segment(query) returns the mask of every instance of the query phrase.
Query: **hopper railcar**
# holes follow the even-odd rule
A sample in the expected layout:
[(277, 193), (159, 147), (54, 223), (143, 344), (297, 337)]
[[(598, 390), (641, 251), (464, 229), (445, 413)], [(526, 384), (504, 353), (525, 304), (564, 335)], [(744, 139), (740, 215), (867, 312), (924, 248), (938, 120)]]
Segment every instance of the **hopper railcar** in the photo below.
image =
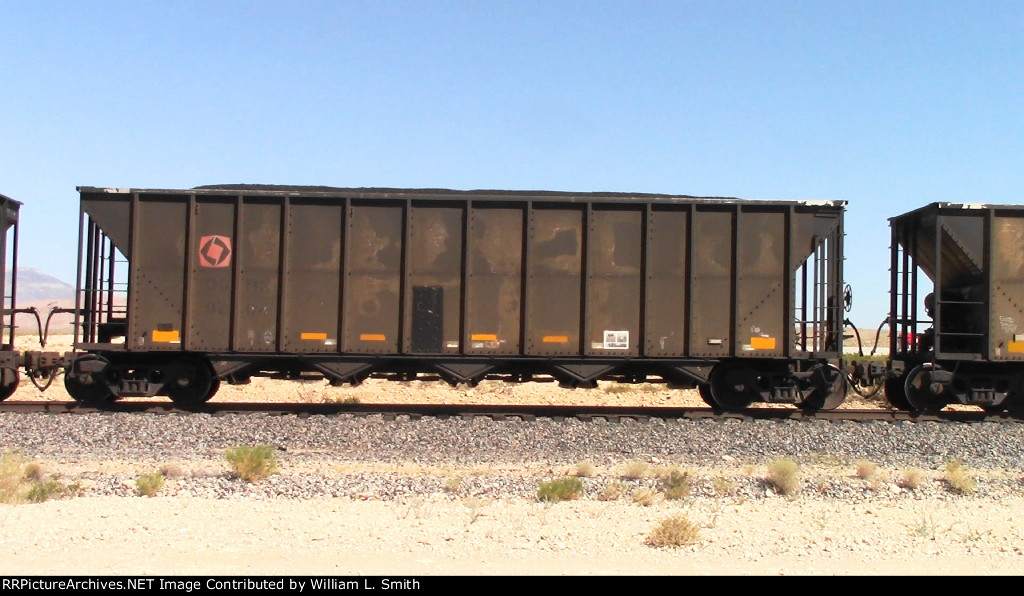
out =
[(1024, 205), (933, 203), (891, 219), (890, 359), (884, 380), (886, 396), (896, 409), (934, 413), (949, 404), (977, 405), (988, 411), (1011, 410), (1018, 414), (1024, 412)]
[(585, 387), (604, 379), (637, 382), (651, 378), (679, 386), (699, 387), (704, 398), (717, 409), (738, 410), (757, 402), (786, 402), (811, 410), (837, 407), (846, 393), (841, 361), (843, 306), (843, 201), (759, 201), (646, 194), (378, 189), (238, 185), (177, 190), (80, 187), (81, 228), (75, 353), (65, 357), (65, 385), (74, 399), (95, 405), (127, 396), (167, 396), (184, 407), (196, 407), (212, 397), (221, 382), (244, 383), (253, 375), (322, 375), (333, 383), (357, 383), (374, 373), (408, 379), (425, 372), (453, 383), (474, 383), (493, 376), (515, 381), (550, 375), (566, 386)]

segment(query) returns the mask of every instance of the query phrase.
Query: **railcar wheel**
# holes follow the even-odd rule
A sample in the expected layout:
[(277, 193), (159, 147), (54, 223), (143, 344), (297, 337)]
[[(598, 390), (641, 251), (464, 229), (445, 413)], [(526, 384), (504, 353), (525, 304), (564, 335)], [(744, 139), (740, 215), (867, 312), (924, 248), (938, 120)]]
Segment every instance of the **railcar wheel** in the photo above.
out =
[(906, 377), (902, 376), (887, 378), (884, 385), (884, 392), (889, 403), (894, 409), (904, 411), (911, 411), (912, 407), (907, 399), (905, 388)]
[(0, 401), (5, 400), (14, 394), (19, 384), (20, 376), (17, 370), (13, 369), (3, 369), (0, 373)]
[(203, 402), (209, 401), (216, 394), (219, 389), (221, 382), (220, 378), (214, 375), (211, 380), (211, 385)]
[(711, 394), (711, 388), (709, 384), (699, 384), (697, 387), (700, 396), (705, 403), (712, 407), (718, 407)]
[(811, 371), (812, 395), (799, 404), (800, 409), (810, 413), (823, 410), (833, 410), (839, 407), (845, 399), (847, 388), (844, 375), (838, 367), (829, 364), (815, 366)]
[(1010, 390), (1002, 403), (1002, 407), (1012, 416), (1016, 418), (1024, 418), (1024, 384), (1022, 379), (1018, 378), (1013, 389)]
[(187, 409), (200, 407), (211, 398), (219, 387), (219, 379), (213, 375), (208, 365), (200, 359), (189, 358), (175, 361), (166, 369), (169, 376), (166, 387), (167, 393), (171, 399), (177, 406)]
[[(70, 396), (78, 403), (90, 406), (100, 406), (115, 401), (115, 397), (103, 378), (103, 369), (108, 364), (105, 359), (96, 356), (86, 355), (74, 361), (64, 377), (65, 388)], [(81, 370), (84, 362), (88, 368), (100, 368), (100, 370), (91, 373)], [(89, 366), (90, 362), (95, 363)]]
[(713, 369), (710, 380), (710, 392), (714, 407), (729, 411), (741, 411), (749, 407), (757, 396), (756, 386), (757, 382), (756, 372), (744, 365), (729, 363), (720, 363)]
[(905, 385), (905, 393), (911, 411), (932, 414), (939, 412), (948, 403), (945, 388), (941, 385), (932, 382), (932, 364), (924, 364), (916, 367), (908, 374)]

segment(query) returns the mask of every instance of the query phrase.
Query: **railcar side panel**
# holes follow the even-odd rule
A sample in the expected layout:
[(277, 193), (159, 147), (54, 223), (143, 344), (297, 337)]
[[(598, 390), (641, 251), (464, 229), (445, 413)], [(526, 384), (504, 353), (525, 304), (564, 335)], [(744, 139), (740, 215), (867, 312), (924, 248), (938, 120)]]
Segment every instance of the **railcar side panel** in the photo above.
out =
[(405, 239), (408, 244), (408, 271), (404, 278), (408, 287), (405, 294), (403, 324), (403, 352), (425, 354), (459, 354), (461, 345), (460, 334), (462, 315), (462, 281), (463, 227), (465, 204), (447, 203), (413, 202), (410, 209), (408, 234)]
[(282, 347), (284, 351), (294, 353), (330, 353), (338, 351), (339, 307), (340, 302), (344, 207), (344, 201), (317, 201), (305, 199), (292, 199), (288, 206), (286, 243), (281, 322)]
[(786, 214), (777, 210), (745, 208), (738, 211), (736, 278), (737, 289), (733, 353), (738, 356), (781, 357), (784, 351), (787, 326), (791, 316), (786, 310), (788, 285), (793, 273), (786, 270), (786, 245), (789, 235)]
[(194, 251), (189, 273), (190, 278), (188, 304), (184, 337), (186, 341), (185, 349), (201, 351), (227, 351), (231, 349), (231, 325), (233, 317), (233, 282), (237, 259), (232, 248), (239, 244), (234, 234), (235, 227), (236, 199), (211, 197), (195, 201), (194, 209), (193, 240), (188, 250)]
[(404, 203), (353, 201), (348, 211), (348, 224), (346, 232), (346, 265), (344, 288), (344, 331), (342, 340), (345, 352), (368, 354), (398, 353), (400, 348), (401, 294), (402, 286), (403, 243), (405, 224)]
[(552, 356), (571, 356), (580, 354), (581, 328), (581, 310), (583, 254), (584, 210), (583, 206), (553, 206), (534, 204), (530, 211), (529, 237), (526, 261), (526, 306), (525, 319), (526, 351), (527, 355)]
[(594, 205), (590, 208), (587, 236), (585, 313), (586, 317), (586, 331), (583, 353), (589, 356), (633, 357), (639, 355), (642, 342), (640, 323), (642, 315), (642, 265), (644, 242), (644, 211), (638, 206), (619, 205), (613, 206)]
[(244, 200), (240, 217), (242, 233), (237, 242), (237, 266), (239, 270), (239, 285), (236, 290), (234, 346), (236, 350), (248, 352), (273, 352), (279, 350), (278, 318), (281, 259), (282, 205), (268, 200), (248, 198)]
[(471, 355), (519, 355), (522, 345), (522, 310), (524, 235), (524, 207), (512, 205), (490, 205), (478, 201), (472, 204), (469, 214), (467, 245), (465, 319), (463, 340), (464, 352)]
[(990, 294), (992, 306), (989, 316), (988, 358), (999, 361), (1024, 361), (1024, 212), (1017, 210), (995, 210), (991, 219), (992, 230), (992, 274)]
[(184, 328), (184, 294), (186, 266), (185, 256), (188, 203), (179, 196), (155, 194), (136, 197), (132, 203), (132, 222), (130, 256), (133, 265), (130, 283), (130, 301), (127, 343), (130, 349), (143, 350), (180, 350), (182, 333)]
[(689, 353), (687, 329), (689, 318), (690, 257), (689, 240), (691, 235), (690, 218), (691, 210), (689, 206), (673, 207), (658, 206), (651, 209), (647, 222), (647, 242), (649, 248), (646, 255), (644, 342), (646, 355), (654, 357), (679, 357)]
[(697, 206), (693, 212), (692, 229), (694, 259), (690, 290), (691, 308), (689, 312), (691, 334), (690, 355), (703, 357), (721, 357), (730, 355), (733, 333), (734, 285), (733, 281), (734, 263), (734, 209), (730, 206)]

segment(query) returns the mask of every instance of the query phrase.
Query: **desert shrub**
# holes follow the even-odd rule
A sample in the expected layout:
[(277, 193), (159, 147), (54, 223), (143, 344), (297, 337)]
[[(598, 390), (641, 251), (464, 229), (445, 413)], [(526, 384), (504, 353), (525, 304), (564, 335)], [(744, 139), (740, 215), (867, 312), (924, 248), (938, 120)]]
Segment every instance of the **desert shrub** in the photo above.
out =
[(29, 502), (34, 503), (40, 503), (49, 500), (77, 496), (80, 491), (79, 483), (65, 484), (53, 479), (45, 481), (35, 481), (31, 482), (25, 495), (25, 499)]
[(42, 482), (45, 478), (45, 474), (41, 465), (40, 464), (33, 462), (24, 465), (23, 474), (23, 478), (28, 481)]
[(174, 464), (165, 464), (160, 467), (159, 474), (166, 478), (179, 478), (185, 476), (185, 471), (180, 465)]
[(449, 476), (445, 481), (445, 491), (451, 493), (456, 493), (460, 491), (463, 487), (464, 482), (462, 476)]
[(574, 500), (583, 496), (584, 490), (582, 480), (576, 477), (565, 477), (543, 482), (538, 486), (537, 497), (539, 501), (554, 503), (566, 500)]
[(716, 496), (722, 497), (735, 494), (739, 489), (739, 484), (734, 480), (716, 476), (711, 479), (712, 488)]
[(645, 476), (649, 467), (647, 463), (636, 460), (631, 460), (624, 463), (622, 467), (622, 477), (630, 479), (639, 479)]
[(915, 468), (907, 468), (902, 471), (898, 485), (903, 488), (913, 490), (919, 488), (924, 479), (924, 474), (922, 470)]
[(596, 469), (592, 463), (585, 461), (576, 463), (575, 475), (578, 477), (590, 477), (594, 476), (596, 472)]
[(627, 484), (619, 481), (614, 481), (605, 485), (598, 496), (598, 500), (603, 501), (612, 501), (620, 499), (628, 490)]
[(648, 507), (654, 505), (657, 500), (658, 493), (652, 490), (644, 488), (637, 488), (632, 494), (632, 498), (635, 503), (641, 506)]
[(11, 452), (7, 452), (0, 456), (0, 503), (22, 503), (26, 502), (37, 503), (52, 499), (76, 496), (80, 490), (78, 483), (68, 484), (62, 483), (55, 479), (44, 480), (45, 475), (38, 464), (25, 462), (23, 457)]
[(957, 460), (950, 460), (945, 467), (945, 480), (950, 489), (955, 492), (961, 494), (967, 494), (973, 492), (976, 487), (976, 483), (971, 476), (967, 468)]
[(860, 478), (866, 480), (870, 480), (878, 474), (878, 465), (868, 460), (858, 460), (856, 463), (856, 475)]
[(787, 459), (779, 459), (770, 463), (768, 467), (768, 482), (777, 489), (779, 493), (788, 496), (794, 495), (798, 492), (800, 487), (799, 468), (795, 461)]
[(158, 472), (141, 476), (136, 479), (135, 484), (136, 490), (140, 496), (151, 497), (158, 493), (163, 486), (165, 481), (164, 475)]
[(693, 484), (690, 471), (683, 472), (676, 470), (672, 470), (668, 475), (661, 480), (661, 484), (666, 499), (673, 500), (682, 499), (692, 494)]
[(22, 498), (24, 489), (25, 482), (23, 464), (20, 457), (10, 452), (6, 452), (0, 458), (0, 503), (11, 503), (16, 502)]
[(248, 482), (254, 482), (267, 477), (277, 472), (278, 465), (274, 446), (264, 444), (253, 446), (241, 446), (229, 449), (225, 453), (225, 458), (236, 476)]
[(654, 529), (646, 540), (646, 544), (657, 548), (682, 546), (696, 543), (699, 539), (700, 528), (685, 516), (679, 515), (662, 520)]

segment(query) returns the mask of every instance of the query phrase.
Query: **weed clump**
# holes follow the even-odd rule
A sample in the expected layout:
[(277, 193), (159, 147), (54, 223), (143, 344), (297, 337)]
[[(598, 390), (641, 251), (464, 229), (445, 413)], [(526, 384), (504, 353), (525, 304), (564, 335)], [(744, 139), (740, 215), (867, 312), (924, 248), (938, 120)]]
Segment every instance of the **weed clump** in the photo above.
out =
[(898, 485), (902, 488), (910, 490), (915, 490), (920, 487), (924, 479), (924, 474), (922, 470), (915, 468), (908, 468), (903, 471), (900, 479)]
[(684, 471), (672, 470), (668, 475), (661, 480), (661, 484), (666, 499), (671, 500), (676, 500), (686, 498), (692, 493), (693, 487), (693, 483), (690, 471)]
[(278, 466), (275, 449), (272, 445), (263, 444), (254, 446), (241, 446), (229, 449), (225, 453), (225, 458), (236, 476), (248, 482), (254, 482), (269, 477), (277, 472)]
[(603, 501), (613, 501), (618, 500), (628, 492), (628, 486), (626, 483), (619, 481), (613, 481), (605, 485), (598, 496), (598, 500)]
[(41, 466), (35, 463), (26, 463), (19, 455), (9, 452), (0, 455), (0, 503), (14, 504), (19, 503), (38, 503), (52, 499), (76, 496), (80, 491), (80, 487), (77, 483), (65, 484), (54, 478), (47, 480)]
[(734, 480), (716, 476), (711, 479), (712, 487), (715, 495), (719, 497), (723, 497), (736, 494), (739, 490), (739, 484)]
[(578, 499), (583, 496), (584, 492), (583, 482), (577, 477), (564, 477), (541, 483), (538, 488), (537, 493), (537, 499), (543, 502), (556, 503), (561, 501)]
[(788, 496), (794, 496), (799, 490), (800, 486), (799, 471), (799, 467), (796, 462), (788, 459), (779, 459), (769, 463), (767, 481), (778, 490), (779, 493)]
[(645, 477), (649, 467), (647, 463), (636, 460), (631, 460), (622, 465), (622, 477), (635, 480)]
[(679, 515), (662, 520), (647, 537), (646, 544), (657, 548), (672, 547), (677, 547), (696, 543), (699, 539), (700, 528), (685, 516)]
[(25, 495), (25, 500), (31, 503), (39, 503), (53, 499), (67, 498), (79, 495), (80, 489), (79, 483), (64, 484), (56, 480), (52, 479), (40, 482), (36, 481), (30, 482), (28, 489)]
[(585, 461), (581, 461), (576, 464), (575, 475), (578, 477), (593, 477), (596, 473), (596, 469), (594, 465), (589, 462)]
[(135, 482), (136, 491), (140, 496), (151, 497), (158, 493), (164, 485), (165, 477), (161, 472), (148, 474), (138, 477)]
[(858, 460), (856, 463), (856, 476), (864, 480), (870, 480), (878, 474), (878, 465), (868, 460)]
[(635, 503), (640, 506), (649, 507), (655, 504), (658, 494), (654, 491), (644, 488), (637, 488), (632, 494), (632, 498)]
[(945, 480), (950, 489), (954, 492), (961, 494), (968, 494), (974, 491), (976, 484), (966, 467), (960, 462), (956, 460), (950, 460), (945, 467)]

